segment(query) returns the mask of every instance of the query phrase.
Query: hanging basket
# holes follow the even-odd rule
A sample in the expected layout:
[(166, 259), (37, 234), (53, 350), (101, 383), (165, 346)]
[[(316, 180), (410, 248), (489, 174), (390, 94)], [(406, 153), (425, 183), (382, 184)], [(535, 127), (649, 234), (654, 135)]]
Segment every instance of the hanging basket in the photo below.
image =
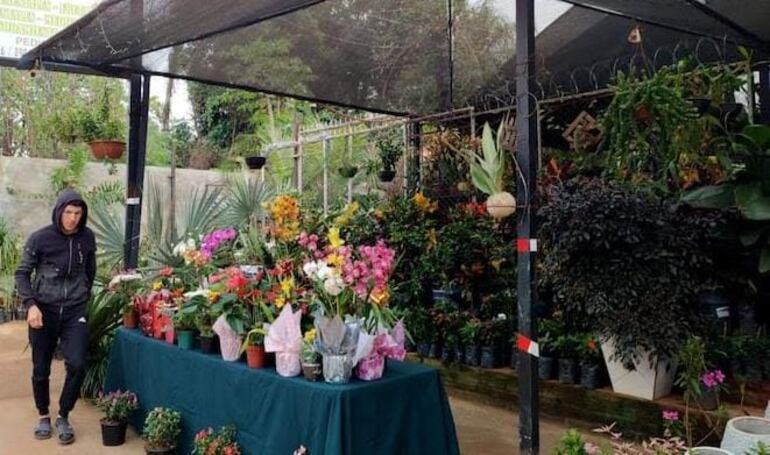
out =
[(394, 179), (396, 175), (396, 171), (390, 170), (383, 170), (378, 172), (378, 177), (380, 181), (385, 182), (390, 182)]
[(124, 152), (125, 148), (125, 142), (119, 141), (105, 140), (103, 141), (93, 141), (89, 143), (89, 146), (95, 159), (99, 160), (108, 159), (115, 160), (120, 159)]
[(258, 170), (262, 168), (266, 163), (266, 158), (262, 156), (250, 156), (245, 158), (246, 165), (249, 169)]
[(346, 166), (338, 168), (338, 171), (341, 176), (349, 179), (355, 177), (358, 171), (358, 167), (354, 166)]
[(486, 202), (487, 211), (491, 216), (497, 220), (505, 219), (516, 211), (516, 199), (511, 193), (505, 192), (500, 192), (489, 196)]

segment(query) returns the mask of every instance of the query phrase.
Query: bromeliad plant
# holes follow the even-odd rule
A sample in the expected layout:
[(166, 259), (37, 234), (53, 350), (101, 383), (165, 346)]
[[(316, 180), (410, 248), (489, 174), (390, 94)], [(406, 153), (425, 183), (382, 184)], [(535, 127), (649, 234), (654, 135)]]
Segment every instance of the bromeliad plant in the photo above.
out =
[(493, 137), (491, 128), (488, 123), (484, 124), (482, 135), (482, 156), (475, 152), (471, 152), (470, 163), (470, 172), (473, 183), (476, 188), (489, 196), (486, 202), (487, 210), (491, 216), (499, 220), (509, 216), (516, 211), (516, 201), (513, 195), (505, 190), (504, 180), (505, 168), (505, 151), (503, 145), (504, 127), (507, 122), (501, 122), (496, 139)]

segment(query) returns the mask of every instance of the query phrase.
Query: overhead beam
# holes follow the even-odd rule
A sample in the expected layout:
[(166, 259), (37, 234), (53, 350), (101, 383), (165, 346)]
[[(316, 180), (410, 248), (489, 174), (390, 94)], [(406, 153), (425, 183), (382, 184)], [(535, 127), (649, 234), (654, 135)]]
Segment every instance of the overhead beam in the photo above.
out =
[[(517, 238), (516, 247), (518, 252), (517, 275), (518, 330), (520, 334), (533, 340), (537, 339), (535, 316), (532, 311), (533, 302), (536, 301), (535, 248), (531, 248), (530, 239), (536, 239), (536, 229), (533, 206), (535, 195), (537, 168), (537, 109), (535, 99), (535, 45), (534, 0), (516, 0), (516, 45), (515, 66), (516, 96), (516, 140), (515, 161), (518, 171), (516, 195), (517, 205)], [(519, 445), (521, 454), (537, 454), (539, 450), (539, 424), (538, 403), (537, 358), (525, 352), (519, 351), (519, 409)]]

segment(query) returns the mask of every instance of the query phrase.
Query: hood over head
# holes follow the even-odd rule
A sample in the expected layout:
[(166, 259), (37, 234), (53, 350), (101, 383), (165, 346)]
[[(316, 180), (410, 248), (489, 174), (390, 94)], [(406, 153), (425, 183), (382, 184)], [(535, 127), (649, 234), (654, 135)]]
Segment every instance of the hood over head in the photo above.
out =
[(86, 226), (88, 211), (87, 205), (81, 195), (73, 189), (66, 189), (60, 193), (52, 212), (52, 222), (61, 232), (61, 218), (66, 206), (71, 204), (74, 202), (79, 202), (82, 204), (83, 214), (78, 225), (78, 230), (82, 230)]

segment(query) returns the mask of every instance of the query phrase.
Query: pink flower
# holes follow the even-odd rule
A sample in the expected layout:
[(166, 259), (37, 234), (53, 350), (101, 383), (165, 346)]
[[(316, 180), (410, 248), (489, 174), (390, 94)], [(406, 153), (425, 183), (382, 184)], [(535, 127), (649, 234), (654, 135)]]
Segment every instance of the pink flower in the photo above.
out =
[(591, 442), (585, 442), (584, 445), (584, 451), (585, 451), (587, 455), (596, 455), (601, 453), (601, 450), (599, 446)]
[(678, 411), (668, 410), (664, 410), (662, 413), (662, 418), (667, 421), (674, 422), (679, 420), (679, 415)]
[(704, 373), (700, 378), (702, 383), (709, 389), (713, 389), (719, 386), (724, 382), (725, 376), (721, 370), (714, 370)]

